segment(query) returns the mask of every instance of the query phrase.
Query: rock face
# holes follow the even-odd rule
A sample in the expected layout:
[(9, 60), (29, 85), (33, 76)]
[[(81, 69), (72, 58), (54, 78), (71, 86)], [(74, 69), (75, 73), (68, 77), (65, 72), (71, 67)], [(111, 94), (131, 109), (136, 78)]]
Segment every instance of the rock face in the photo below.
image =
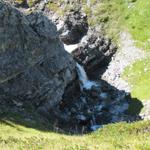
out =
[(95, 69), (95, 68), (102, 67), (108, 63), (113, 55), (116, 51), (116, 47), (113, 44), (110, 39), (107, 39), (98, 32), (95, 30), (89, 29), (89, 30), (86, 36), (84, 36), (79, 44), (79, 47), (74, 51), (72, 53), (74, 57), (79, 63), (83, 65), (87, 72), (88, 72)]
[(82, 13), (79, 11), (72, 11), (74, 12), (69, 12), (68, 16), (67, 14), (66, 16), (67, 16), (64, 21), (64, 30), (62, 34), (61, 33), (60, 37), (63, 42), (64, 43), (68, 45), (71, 44), (75, 44), (79, 42), (83, 36), (87, 33), (88, 29), (88, 25), (87, 18), (86, 14)]
[(3, 100), (7, 99), (11, 99), (19, 101), (27, 101), (33, 104), (37, 107), (39, 107), (46, 111), (56, 104), (60, 101), (66, 87), (75, 77), (75, 71), (74, 73), (75, 64), (72, 58), (64, 49), (63, 44), (59, 40), (56, 29), (55, 25), (43, 15), (40, 13), (33, 13), (27, 16), (25, 16), (17, 10), (9, 5), (2, 2), (0, 2), (0, 66), (0, 98)]

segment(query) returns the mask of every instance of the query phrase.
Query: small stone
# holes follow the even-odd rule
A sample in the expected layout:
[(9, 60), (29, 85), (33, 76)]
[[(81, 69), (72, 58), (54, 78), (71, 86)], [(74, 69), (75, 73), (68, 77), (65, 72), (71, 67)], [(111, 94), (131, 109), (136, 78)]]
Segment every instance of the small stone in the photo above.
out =
[(94, 125), (89, 128), (93, 131), (99, 130), (97, 129), (102, 128), (104, 127), (101, 125)]
[(76, 117), (78, 120), (85, 121), (87, 118), (83, 115), (77, 115), (77, 117)]
[(98, 105), (93, 108), (97, 111), (101, 111), (103, 107), (102, 105)]

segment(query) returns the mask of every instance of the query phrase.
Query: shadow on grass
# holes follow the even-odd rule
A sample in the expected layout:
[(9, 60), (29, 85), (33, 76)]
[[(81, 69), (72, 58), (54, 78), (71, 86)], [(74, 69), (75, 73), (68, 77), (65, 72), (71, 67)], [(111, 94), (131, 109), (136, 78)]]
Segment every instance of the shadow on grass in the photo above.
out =
[[(59, 120), (59, 116), (55, 115), (55, 113), (51, 112), (49, 114), (50, 117), (42, 115), (37, 112), (35, 107), (28, 104), (25, 104), (21, 107), (16, 106), (12, 103), (6, 104), (8, 103), (4, 104), (1, 104), (0, 107), (0, 123), (4, 124), (11, 127), (16, 128), (17, 125), (21, 125), (28, 128), (31, 128), (45, 132), (54, 132), (61, 133), (69, 135), (78, 134), (83, 134), (83, 132), (81, 131), (84, 125), (82, 125), (78, 131), (74, 131), (76, 126), (74, 123), (70, 123), (62, 120), (60, 122)], [(127, 111), (125, 112), (127, 116), (128, 114), (129, 119), (124, 121), (130, 122), (134, 121), (139, 120), (141, 119), (139, 115), (143, 106), (141, 101), (135, 98), (131, 98), (130, 94), (128, 92), (128, 94), (123, 91), (119, 91), (119, 90), (115, 88), (110, 85), (105, 81), (103, 81), (103, 85), (104, 83), (105, 85), (106, 90), (109, 90), (112, 95), (113, 96), (117, 96), (114, 94), (127, 94), (126, 99), (129, 105), (129, 107)], [(72, 99), (72, 97), (69, 97), (69, 99)], [(108, 124), (112, 122), (109, 122), (105, 124)], [(68, 107), (70, 106), (65, 106)], [(79, 126), (80, 126), (80, 125), (76, 125)]]
[(135, 116), (136, 114), (138, 116), (141, 111), (141, 110), (143, 107), (143, 105), (141, 101), (136, 98), (132, 98), (132, 99), (127, 102), (129, 102), (129, 106), (127, 114)]

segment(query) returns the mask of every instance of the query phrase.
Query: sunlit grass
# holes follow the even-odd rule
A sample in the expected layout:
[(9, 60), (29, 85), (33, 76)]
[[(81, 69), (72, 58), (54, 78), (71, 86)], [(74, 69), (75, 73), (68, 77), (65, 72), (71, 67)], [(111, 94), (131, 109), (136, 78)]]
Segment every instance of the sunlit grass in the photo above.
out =
[(37, 150), (41, 149), (48, 150), (102, 150), (100, 149), (107, 150), (112, 150), (129, 149), (127, 150), (140, 149), (148, 149), (150, 146), (150, 122), (145, 122), (141, 121), (143, 122), (132, 123), (134, 124), (121, 123), (109, 125), (105, 126), (104, 128), (97, 131), (91, 134), (79, 136), (74, 136), (57, 133), (50, 131), (44, 132), (36, 130), (31, 128), (27, 128), (23, 126), (15, 124), (11, 122), (10, 121), (8, 125), (1, 123), (0, 126), (0, 146), (2, 150), (8, 149), (9, 150), (24, 149), (28, 149), (28, 150), (32, 149)]
[(133, 65), (127, 68), (126, 69), (124, 73), (124, 78), (128, 81), (129, 81), (130, 84), (132, 89), (132, 96), (142, 100), (149, 100), (150, 98), (150, 90), (149, 92), (150, 88), (150, 63), (149, 58), (145, 59), (144, 59), (140, 61), (135, 62)]

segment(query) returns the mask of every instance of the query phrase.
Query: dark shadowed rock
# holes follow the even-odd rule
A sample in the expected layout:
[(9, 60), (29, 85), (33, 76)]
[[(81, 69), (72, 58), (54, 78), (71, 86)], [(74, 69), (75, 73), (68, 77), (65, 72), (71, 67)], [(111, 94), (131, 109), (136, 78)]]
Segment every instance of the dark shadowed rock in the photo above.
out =
[(86, 36), (84, 36), (80, 43), (78, 48), (74, 51), (72, 53), (74, 57), (77, 61), (78, 62), (83, 65), (87, 72), (88, 72), (95, 69), (96, 68), (101, 67), (101, 68), (105, 65), (109, 63), (112, 56), (116, 51), (116, 47), (113, 44), (110, 39), (107, 39), (97, 31), (90, 29), (89, 30)]
[(0, 2), (0, 66), (0, 95), (1, 99), (6, 100), (4, 99), (26, 101), (35, 105), (33, 106), (39, 107), (46, 111), (56, 104), (61, 100), (63, 94), (66, 87), (75, 77), (74, 68), (75, 68), (75, 64), (72, 58), (64, 49), (63, 44), (59, 40), (56, 29), (55, 25), (50, 21), (46, 17), (40, 13), (33, 13), (27, 16), (25, 16), (17, 10), (11, 7), (10, 5)]
[(60, 35), (60, 39), (64, 42), (62, 43), (69, 44), (75, 44), (79, 42), (83, 36), (87, 33), (88, 29), (87, 17), (86, 14), (82, 13), (79, 11), (72, 11), (74, 12), (69, 12), (68, 16), (67, 14), (66, 16), (67, 16), (64, 21), (65, 22), (64, 29), (63, 33)]

